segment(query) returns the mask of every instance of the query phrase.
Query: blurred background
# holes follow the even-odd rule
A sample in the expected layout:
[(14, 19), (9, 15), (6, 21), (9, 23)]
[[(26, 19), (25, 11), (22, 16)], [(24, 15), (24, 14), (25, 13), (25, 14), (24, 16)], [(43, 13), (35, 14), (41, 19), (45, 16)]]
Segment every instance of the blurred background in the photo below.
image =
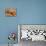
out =
[[(16, 34), (18, 34), (17, 25), (20, 24), (46, 24), (46, 0), (0, 0), (0, 44), (7, 44), (8, 43), (8, 39), (7, 38), (9, 33), (12, 32), (16, 32)], [(16, 17), (6, 17), (4, 12), (5, 10), (3, 9), (10, 7), (16, 8), (16, 15), (17, 13)], [(16, 40), (16, 43), (18, 43), (18, 39), (17, 41), (18, 37)]]

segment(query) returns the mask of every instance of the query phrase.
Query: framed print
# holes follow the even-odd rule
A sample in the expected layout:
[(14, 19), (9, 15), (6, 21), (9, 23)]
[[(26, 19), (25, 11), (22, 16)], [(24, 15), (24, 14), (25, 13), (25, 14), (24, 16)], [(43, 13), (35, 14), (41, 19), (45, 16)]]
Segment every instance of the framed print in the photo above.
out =
[(16, 16), (16, 8), (5, 8), (5, 16)]

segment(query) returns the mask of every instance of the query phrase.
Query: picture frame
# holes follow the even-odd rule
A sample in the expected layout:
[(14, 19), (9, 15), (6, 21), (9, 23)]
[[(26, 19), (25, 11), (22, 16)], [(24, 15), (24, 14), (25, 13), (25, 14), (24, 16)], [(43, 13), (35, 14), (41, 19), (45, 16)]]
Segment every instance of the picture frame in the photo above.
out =
[(5, 8), (5, 16), (13, 17), (16, 16), (16, 8)]

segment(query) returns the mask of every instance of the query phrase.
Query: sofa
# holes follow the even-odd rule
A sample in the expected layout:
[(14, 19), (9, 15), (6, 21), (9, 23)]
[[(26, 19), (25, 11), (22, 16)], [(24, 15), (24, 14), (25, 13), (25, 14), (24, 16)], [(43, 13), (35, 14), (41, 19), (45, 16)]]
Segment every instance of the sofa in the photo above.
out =
[(44, 31), (40, 30), (42, 31), (38, 30), (37, 31), (33, 30), (29, 30), (31, 31), (27, 30), (21, 30), (21, 39), (26, 39), (27, 40), (31, 39), (33, 41), (44, 41), (45, 39), (45, 38), (43, 34)]

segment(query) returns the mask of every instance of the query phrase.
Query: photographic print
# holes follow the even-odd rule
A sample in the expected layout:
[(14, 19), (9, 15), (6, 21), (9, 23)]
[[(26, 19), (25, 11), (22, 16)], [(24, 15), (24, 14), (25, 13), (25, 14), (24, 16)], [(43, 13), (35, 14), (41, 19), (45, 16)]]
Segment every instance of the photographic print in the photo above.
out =
[(5, 8), (5, 16), (16, 16), (16, 8)]

